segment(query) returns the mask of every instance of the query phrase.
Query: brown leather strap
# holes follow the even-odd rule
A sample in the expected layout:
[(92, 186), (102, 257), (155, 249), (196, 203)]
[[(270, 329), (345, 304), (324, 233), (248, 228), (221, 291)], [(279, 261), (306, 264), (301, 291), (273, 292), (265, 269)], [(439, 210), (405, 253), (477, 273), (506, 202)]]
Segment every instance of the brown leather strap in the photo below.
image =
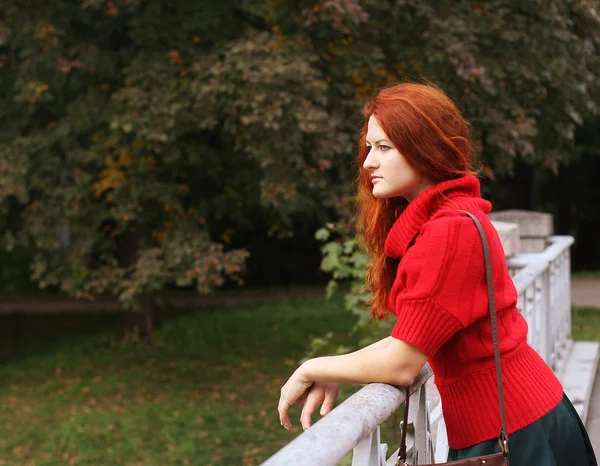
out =
[(502, 450), (505, 455), (508, 451), (508, 439), (506, 423), (502, 374), (500, 354), (495, 292), (494, 285), (492, 262), (489, 244), (483, 227), (478, 219), (472, 213), (462, 210), (458, 210), (469, 216), (474, 222), (479, 232), (483, 247), (485, 266), (485, 270), (488, 292), (488, 305), (491, 324), (493, 345), (496, 373), (501, 423), (501, 430), (499, 436)]
[[(486, 280), (488, 291), (488, 306), (491, 324), (496, 374), (501, 423), (501, 429), (499, 435), (499, 439), (502, 452), (505, 456), (508, 454), (508, 438), (506, 426), (504, 398), (499, 343), (496, 303), (492, 264), (490, 249), (486, 234), (479, 220), (471, 213), (460, 209), (459, 212), (465, 213), (474, 221), (479, 233), (483, 247)], [(406, 387), (406, 396), (405, 409), (403, 423), (401, 430), (401, 442), (396, 466), (400, 466), (405, 463), (407, 454), (406, 443), (406, 434), (408, 422), (409, 400), (410, 396), (409, 387)]]
[(400, 448), (398, 454), (398, 458), (395, 466), (402, 466), (406, 461), (407, 452), (406, 441), (406, 437), (408, 422), (409, 404), (410, 394), (409, 387), (405, 387), (406, 395), (406, 399), (404, 411), (403, 421), (401, 425), (401, 430), (400, 435), (401, 439), (400, 444)]

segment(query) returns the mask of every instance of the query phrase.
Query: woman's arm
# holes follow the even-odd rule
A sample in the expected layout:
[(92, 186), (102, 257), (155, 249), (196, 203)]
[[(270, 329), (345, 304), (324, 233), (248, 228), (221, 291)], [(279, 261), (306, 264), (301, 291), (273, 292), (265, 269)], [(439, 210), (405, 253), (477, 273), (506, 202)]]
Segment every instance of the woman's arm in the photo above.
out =
[(391, 341), (392, 337), (388, 336), (388, 337), (382, 339), (372, 344), (353, 352), (360, 352), (368, 350), (381, 349), (387, 347)]
[(391, 336), (356, 352), (337, 356), (322, 357), (309, 360), (298, 368), (299, 375), (305, 380), (313, 382), (361, 383), (370, 383), (377, 382), (405, 386), (412, 383), (427, 361), (427, 356), (414, 346)]

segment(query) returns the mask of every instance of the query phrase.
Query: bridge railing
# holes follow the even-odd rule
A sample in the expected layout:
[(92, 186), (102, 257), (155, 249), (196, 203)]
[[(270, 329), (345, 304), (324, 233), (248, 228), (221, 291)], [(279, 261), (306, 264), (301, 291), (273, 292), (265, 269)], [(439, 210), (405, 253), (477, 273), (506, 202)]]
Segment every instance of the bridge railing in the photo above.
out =
[(521, 254), (508, 259), (508, 266), (519, 295), (518, 307), (526, 319), (529, 327), (528, 337), (529, 343), (555, 371), (559, 370), (564, 361), (572, 343), (571, 334), (570, 259), (570, 248), (574, 241), (572, 236), (552, 236), (548, 238), (549, 246), (540, 254)]
[[(382, 466), (388, 447), (379, 443), (379, 426), (405, 402), (405, 390), (390, 385), (374, 383), (366, 386), (351, 396), (328, 414), (266, 461), (263, 466), (303, 465), (336, 466), (350, 451), (354, 450), (353, 465), (370, 466)], [(410, 428), (407, 433), (410, 457), (415, 454), (416, 448), (429, 443), (427, 420), (429, 411), (419, 403), (426, 400), (425, 383), (432, 375), (430, 367), (426, 365), (410, 388), (411, 396), (411, 409), (409, 415)], [(395, 462), (396, 451), (391, 459)]]

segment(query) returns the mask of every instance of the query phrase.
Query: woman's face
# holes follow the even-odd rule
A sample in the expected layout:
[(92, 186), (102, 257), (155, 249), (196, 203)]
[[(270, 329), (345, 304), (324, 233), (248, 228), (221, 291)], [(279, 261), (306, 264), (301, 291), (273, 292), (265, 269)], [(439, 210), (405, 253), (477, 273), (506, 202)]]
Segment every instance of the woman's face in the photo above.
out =
[(376, 117), (372, 115), (369, 120), (366, 141), (369, 152), (363, 164), (364, 169), (370, 172), (373, 188), (373, 196), (380, 199), (399, 197), (412, 201), (415, 197), (434, 183), (420, 175), (415, 169), (411, 167), (406, 159), (393, 144), (381, 127)]

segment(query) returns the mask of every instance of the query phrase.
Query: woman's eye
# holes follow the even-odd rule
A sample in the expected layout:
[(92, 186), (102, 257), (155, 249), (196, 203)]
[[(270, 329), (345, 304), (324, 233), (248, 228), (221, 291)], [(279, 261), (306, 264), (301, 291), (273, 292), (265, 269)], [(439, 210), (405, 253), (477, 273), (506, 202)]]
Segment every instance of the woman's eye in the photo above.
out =
[(388, 146), (384, 145), (380, 145), (380, 150), (382, 151), (386, 151), (390, 149), (392, 149)]

